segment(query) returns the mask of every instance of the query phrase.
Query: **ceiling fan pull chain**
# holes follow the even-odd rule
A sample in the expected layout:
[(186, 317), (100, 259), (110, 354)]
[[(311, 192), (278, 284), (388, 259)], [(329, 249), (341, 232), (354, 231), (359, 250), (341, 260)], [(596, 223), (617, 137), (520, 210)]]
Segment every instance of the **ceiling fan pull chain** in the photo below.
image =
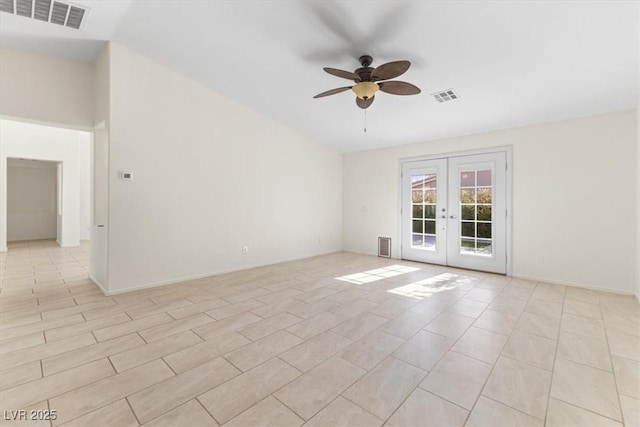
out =
[(367, 111), (365, 108), (364, 113), (364, 133), (368, 132), (367, 131), (366, 126), (367, 113)]

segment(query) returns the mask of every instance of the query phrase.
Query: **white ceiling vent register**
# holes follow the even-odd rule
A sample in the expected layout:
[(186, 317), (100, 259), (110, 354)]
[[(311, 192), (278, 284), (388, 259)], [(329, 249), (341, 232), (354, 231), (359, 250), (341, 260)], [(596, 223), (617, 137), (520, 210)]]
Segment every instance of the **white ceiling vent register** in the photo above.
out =
[(82, 8), (68, 3), (52, 0), (0, 0), (0, 11), (55, 24), (65, 26), (70, 28), (79, 29), (87, 12), (87, 8)]
[(459, 97), (454, 91), (453, 89), (448, 89), (446, 90), (441, 91), (431, 94), (437, 102), (441, 103), (458, 99)]

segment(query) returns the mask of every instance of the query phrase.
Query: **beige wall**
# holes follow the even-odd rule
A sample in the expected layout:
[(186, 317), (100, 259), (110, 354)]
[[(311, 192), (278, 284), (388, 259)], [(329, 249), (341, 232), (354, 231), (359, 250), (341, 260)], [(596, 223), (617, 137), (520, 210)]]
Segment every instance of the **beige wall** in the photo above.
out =
[(512, 258), (514, 275), (531, 279), (633, 293), (638, 259), (635, 239), (636, 217), (636, 110), (598, 116), (384, 149), (345, 154), (343, 169), (343, 246), (345, 250), (372, 254), (376, 252), (377, 236), (391, 236), (394, 243), (393, 254), (399, 257), (399, 159), (423, 155), (432, 155), (481, 148), (511, 145), (513, 149), (513, 249)]
[(27, 119), (41, 123), (88, 129), (93, 126), (93, 81), (91, 64), (61, 59), (14, 50), (0, 49), (0, 114), (6, 118)]
[(29, 161), (13, 159), (8, 159), (7, 166), (7, 241), (13, 241), (47, 239), (57, 239), (57, 162)]
[[(108, 291), (112, 293), (197, 276), (206, 275), (337, 251), (341, 249), (341, 192), (342, 156), (338, 151), (319, 144), (255, 112), (121, 46), (112, 43), (110, 52), (109, 201), (109, 244)], [(121, 170), (135, 174), (132, 182), (119, 179)], [(241, 254), (242, 246), (249, 246), (249, 253)]]

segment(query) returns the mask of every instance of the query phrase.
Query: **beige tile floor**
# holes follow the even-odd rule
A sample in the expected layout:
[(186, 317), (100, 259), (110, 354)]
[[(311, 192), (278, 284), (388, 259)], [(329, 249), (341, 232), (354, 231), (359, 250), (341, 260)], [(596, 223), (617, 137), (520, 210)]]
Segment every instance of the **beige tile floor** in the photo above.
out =
[[(328, 255), (106, 298), (87, 278), (88, 246), (65, 250), (48, 241), (12, 243), (8, 253), (0, 255), (0, 401), (2, 424), (96, 426), (197, 426), (202, 425), (261, 426), (463, 426), (640, 426), (640, 310), (636, 298), (474, 272), (346, 253)], [(18, 409), (33, 410), (35, 415), (56, 410), (56, 420), (29, 423), (4, 420)]]

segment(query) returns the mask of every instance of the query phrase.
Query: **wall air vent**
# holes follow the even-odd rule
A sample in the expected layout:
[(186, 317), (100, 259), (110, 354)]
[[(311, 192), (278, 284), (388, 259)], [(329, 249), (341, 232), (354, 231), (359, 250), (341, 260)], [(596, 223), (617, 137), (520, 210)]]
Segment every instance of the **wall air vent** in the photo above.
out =
[(449, 89), (445, 90), (430, 94), (435, 98), (437, 102), (441, 103), (458, 99), (459, 97), (454, 91), (453, 89)]
[(76, 29), (80, 28), (86, 15), (87, 9), (63, 2), (54, 0), (0, 0), (0, 11), (63, 26)]
[(378, 256), (381, 257), (385, 257), (390, 258), (391, 256), (391, 238), (385, 237), (378, 237)]

